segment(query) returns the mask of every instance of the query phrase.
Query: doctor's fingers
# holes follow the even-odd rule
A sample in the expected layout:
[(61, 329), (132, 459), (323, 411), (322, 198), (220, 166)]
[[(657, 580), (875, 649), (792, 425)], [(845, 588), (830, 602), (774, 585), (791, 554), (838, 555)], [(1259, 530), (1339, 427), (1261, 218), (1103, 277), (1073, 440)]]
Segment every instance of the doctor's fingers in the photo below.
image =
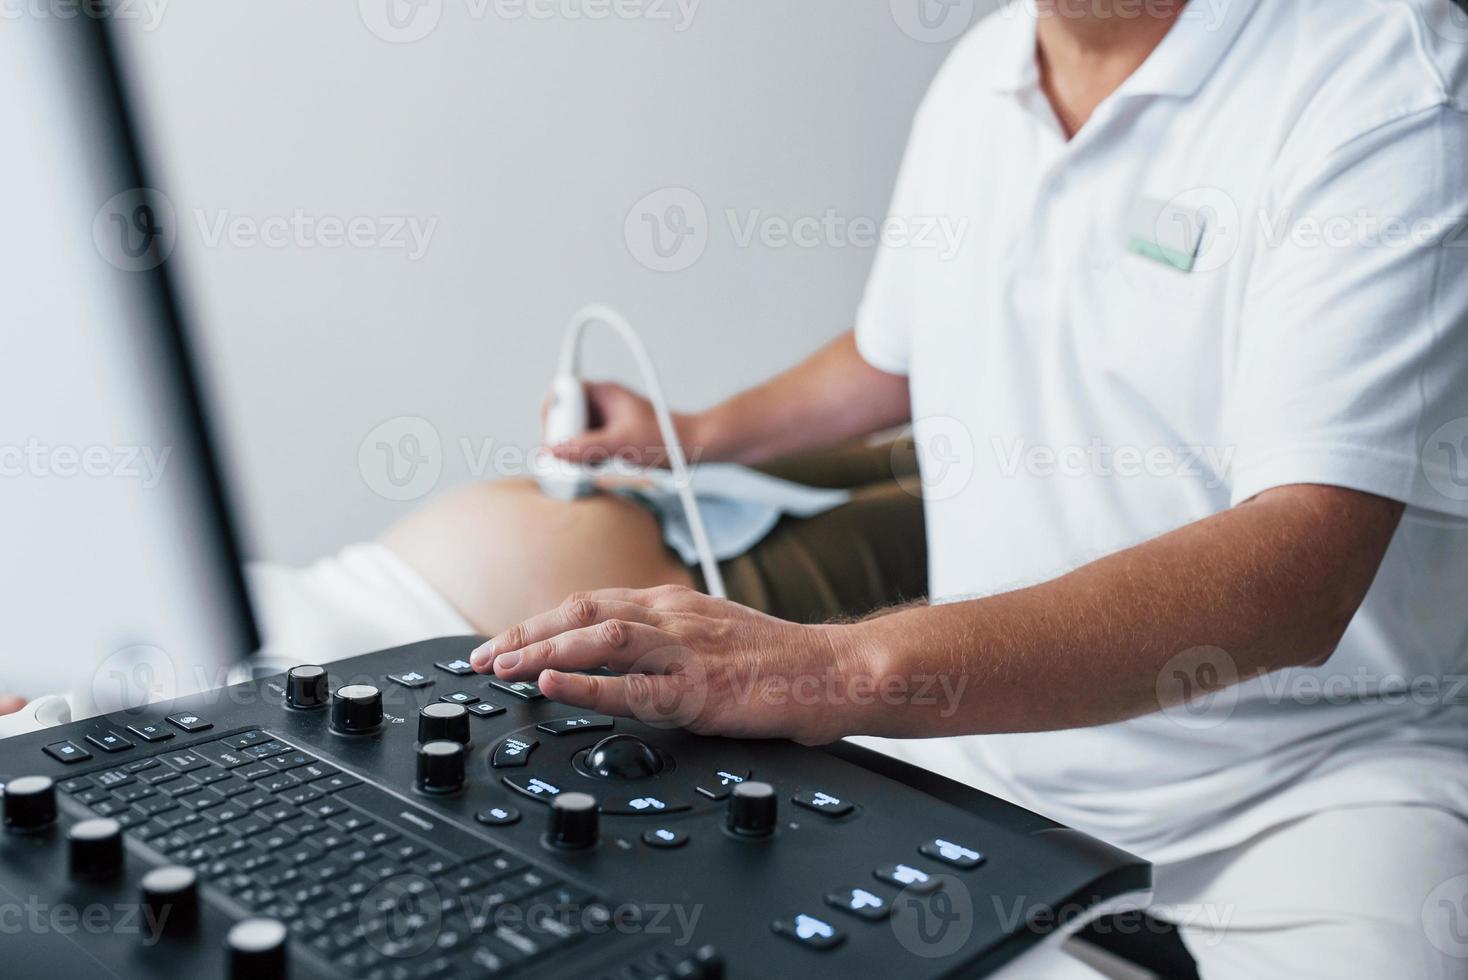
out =
[(588, 594), (573, 596), (551, 611), (537, 615), (498, 634), (475, 651), (470, 659), (475, 668), (485, 672), (490, 669), (495, 658), (504, 654), (519, 651), (528, 646), (573, 630), (582, 629), (613, 619), (656, 625), (659, 616), (646, 606), (616, 599), (597, 599)]
[(535, 680), (543, 670), (580, 671), (604, 667), (622, 673), (632, 672), (658, 674), (675, 670), (691, 653), (676, 634), (646, 624), (617, 619), (609, 619), (596, 625), (564, 633), (497, 657), (494, 666), (496, 675), (505, 680)]

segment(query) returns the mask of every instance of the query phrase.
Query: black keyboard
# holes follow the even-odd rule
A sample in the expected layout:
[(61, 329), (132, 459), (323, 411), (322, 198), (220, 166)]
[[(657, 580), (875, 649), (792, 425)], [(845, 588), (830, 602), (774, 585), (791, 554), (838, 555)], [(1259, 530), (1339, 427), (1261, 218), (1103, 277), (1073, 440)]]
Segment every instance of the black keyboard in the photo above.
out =
[[(453, 638), (414, 645), (0, 741), (6, 829), (0, 836), (0, 909), (19, 905), (40, 925), (4, 936), (6, 980), (106, 977), (360, 978), (529, 977), (621, 980), (885, 976), (928, 978), (987, 975), (1116, 898), (1150, 888), (1150, 866), (1130, 855), (967, 787), (848, 744), (815, 749), (784, 742), (718, 739), (580, 712), (548, 701), (532, 684), (504, 684), (466, 669), (475, 638)], [(46, 925), (60, 913), (100, 915), (102, 928), (62, 932)]]

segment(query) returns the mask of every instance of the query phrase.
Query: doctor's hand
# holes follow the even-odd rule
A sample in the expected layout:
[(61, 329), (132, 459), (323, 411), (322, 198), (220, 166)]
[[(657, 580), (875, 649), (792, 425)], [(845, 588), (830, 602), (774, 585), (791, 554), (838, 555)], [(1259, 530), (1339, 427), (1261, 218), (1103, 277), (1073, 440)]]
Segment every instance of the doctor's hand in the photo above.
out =
[[(807, 744), (825, 744), (862, 729), (845, 689), (857, 678), (870, 678), (867, 659), (856, 643), (857, 626), (799, 626), (684, 587), (671, 586), (648, 590), (605, 590), (571, 597), (560, 607), (506, 630), (475, 651), (470, 659), (477, 670), (508, 680), (537, 681), (543, 693), (554, 701), (603, 714), (635, 718), (647, 724), (734, 737), (787, 738)], [(612, 677), (574, 673), (602, 667), (623, 675)]]
[[(668, 466), (664, 441), (651, 403), (646, 398), (619, 384), (595, 382), (586, 384), (590, 426), (581, 436), (549, 447), (555, 456), (569, 461), (595, 464), (614, 459), (627, 460), (643, 468), (664, 467)], [(699, 458), (698, 448), (692, 440), (692, 417), (674, 414), (673, 422), (690, 462)]]
[(22, 709), (27, 703), (26, 699), (12, 695), (0, 695), (0, 716), (12, 714)]

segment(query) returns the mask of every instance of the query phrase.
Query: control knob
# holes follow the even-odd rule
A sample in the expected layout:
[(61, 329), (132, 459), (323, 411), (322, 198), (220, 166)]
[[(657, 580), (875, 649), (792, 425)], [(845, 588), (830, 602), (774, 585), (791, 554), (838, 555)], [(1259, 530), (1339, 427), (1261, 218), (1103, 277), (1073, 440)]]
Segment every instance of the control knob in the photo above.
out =
[(349, 685), (339, 688), (331, 697), (331, 725), (334, 730), (346, 734), (368, 734), (376, 731), (381, 727), (383, 720), (382, 692), (376, 687), (369, 685)]
[(287, 975), (287, 927), (278, 920), (267, 918), (253, 918), (240, 921), (230, 929), (226, 939), (229, 962), (230, 980), (283, 980)]
[(450, 741), (466, 745), (470, 740), (470, 728), (468, 711), (462, 706), (445, 702), (436, 702), (421, 709), (418, 722), (418, 742), (426, 743), (437, 741)]
[(329, 700), (329, 687), (327, 670), (323, 667), (318, 665), (300, 665), (288, 670), (286, 688), (286, 702), (288, 707), (298, 710), (315, 710), (326, 706)]
[(547, 839), (553, 846), (568, 850), (588, 849), (597, 843), (599, 832), (599, 818), (598, 803), (595, 797), (589, 794), (574, 792), (563, 792), (552, 801)]
[(118, 822), (110, 818), (95, 818), (80, 821), (71, 827), (67, 835), (69, 847), (69, 864), (71, 876), (79, 878), (101, 878), (116, 874), (122, 867), (124, 855), (122, 829)]
[(747, 781), (734, 787), (729, 801), (726, 822), (727, 830), (740, 837), (761, 838), (770, 836), (775, 829), (777, 818), (777, 800), (774, 788), (768, 783)]
[(424, 792), (438, 794), (457, 792), (463, 787), (465, 780), (465, 751), (462, 743), (455, 741), (439, 740), (425, 743), (419, 748), (417, 756), (417, 787)]
[(53, 779), (43, 776), (24, 776), (13, 779), (5, 785), (3, 798), (4, 808), (4, 825), (7, 832), (26, 833), (40, 831), (54, 824), (57, 814), (56, 794)]
[(140, 882), (142, 902), (150, 924), (165, 932), (176, 934), (191, 931), (197, 922), (198, 908), (197, 875), (193, 870), (183, 866), (171, 865), (156, 868), (146, 873)]

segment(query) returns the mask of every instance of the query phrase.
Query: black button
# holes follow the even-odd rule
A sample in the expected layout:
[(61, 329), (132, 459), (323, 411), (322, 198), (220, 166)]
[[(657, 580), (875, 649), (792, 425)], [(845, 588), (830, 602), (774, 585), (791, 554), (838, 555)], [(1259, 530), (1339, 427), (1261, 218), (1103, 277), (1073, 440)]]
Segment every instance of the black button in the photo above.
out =
[(157, 759), (143, 759), (136, 762), (130, 763), (124, 767), (125, 772), (136, 773), (158, 766)]
[(61, 741), (44, 746), (43, 752), (62, 763), (69, 764), (84, 761), (91, 758), (91, 754), (81, 747), (70, 741)]
[(492, 761), (492, 765), (497, 768), (522, 767), (526, 765), (530, 755), (539, 744), (538, 740), (512, 737), (504, 739), (495, 750)]
[(599, 731), (612, 729), (616, 721), (610, 717), (598, 715), (584, 715), (544, 722), (537, 725), (538, 730), (553, 735), (564, 735), (587, 731)]
[(165, 720), (176, 727), (186, 732), (192, 733), (207, 730), (213, 727), (212, 723), (205, 721), (195, 714), (186, 712), (167, 716)]
[(114, 752), (123, 751), (133, 747), (133, 743), (114, 732), (109, 731), (88, 734), (85, 740), (105, 752)]
[(196, 754), (187, 751), (172, 753), (161, 757), (163, 762), (179, 773), (188, 772), (208, 766), (208, 762)]
[(534, 701), (543, 699), (544, 695), (540, 692), (537, 683), (525, 681), (506, 681), (498, 679), (490, 680), (490, 686), (510, 694), (525, 701)]
[(433, 665), (439, 669), (447, 672), (456, 676), (466, 676), (474, 673), (472, 665), (466, 660), (461, 659), (448, 662), (437, 662)]
[(505, 707), (485, 701), (481, 701), (477, 703), (467, 706), (467, 710), (471, 713), (482, 718), (488, 718), (497, 715), (506, 711)]
[(476, 820), (482, 824), (493, 826), (507, 826), (518, 822), (521, 816), (520, 812), (513, 807), (503, 806), (494, 806), (479, 811), (476, 815)]
[(128, 726), (128, 730), (147, 742), (155, 742), (167, 740), (175, 737), (172, 732), (155, 723), (141, 723)]
[(716, 770), (708, 781), (700, 783), (695, 789), (699, 794), (711, 800), (720, 801), (728, 798), (732, 791), (733, 787), (746, 781), (750, 775), (748, 770)]
[(562, 791), (561, 787), (544, 779), (537, 777), (504, 777), (504, 782), (513, 789), (527, 796), (544, 801), (548, 801), (559, 795)]
[(977, 867), (985, 861), (984, 855), (978, 851), (942, 838), (937, 838), (922, 845), (919, 849), (921, 854), (960, 869), (967, 870)]
[(643, 842), (649, 846), (662, 849), (674, 849), (687, 844), (690, 838), (687, 833), (669, 828), (660, 827), (646, 831), (642, 836)]
[(395, 675), (388, 675), (387, 679), (402, 686), (412, 689), (421, 688), (431, 685), (433, 681), (418, 671), (409, 671)]
[(855, 808), (853, 803), (821, 791), (807, 791), (796, 794), (793, 798), (793, 802), (797, 805), (815, 811), (832, 818), (842, 817), (850, 813)]
[(806, 914), (798, 914), (787, 919), (780, 919), (771, 924), (776, 933), (816, 950), (829, 950), (841, 944), (845, 937), (835, 926), (821, 919)]
[(855, 887), (842, 889), (828, 893), (824, 900), (830, 905), (840, 910), (869, 921), (879, 921), (890, 915), (890, 903), (883, 897), (864, 889)]
[(934, 878), (926, 872), (905, 864), (895, 864), (876, 869), (873, 874), (880, 880), (898, 888), (907, 889), (917, 893), (929, 893), (942, 887), (942, 880)]
[(231, 748), (241, 750), (261, 743), (270, 741), (271, 736), (261, 730), (252, 730), (221, 740), (223, 744)]
[(462, 691), (457, 691), (443, 696), (439, 699), (445, 702), (467, 706), (476, 703), (480, 700), (478, 696), (468, 692)]

